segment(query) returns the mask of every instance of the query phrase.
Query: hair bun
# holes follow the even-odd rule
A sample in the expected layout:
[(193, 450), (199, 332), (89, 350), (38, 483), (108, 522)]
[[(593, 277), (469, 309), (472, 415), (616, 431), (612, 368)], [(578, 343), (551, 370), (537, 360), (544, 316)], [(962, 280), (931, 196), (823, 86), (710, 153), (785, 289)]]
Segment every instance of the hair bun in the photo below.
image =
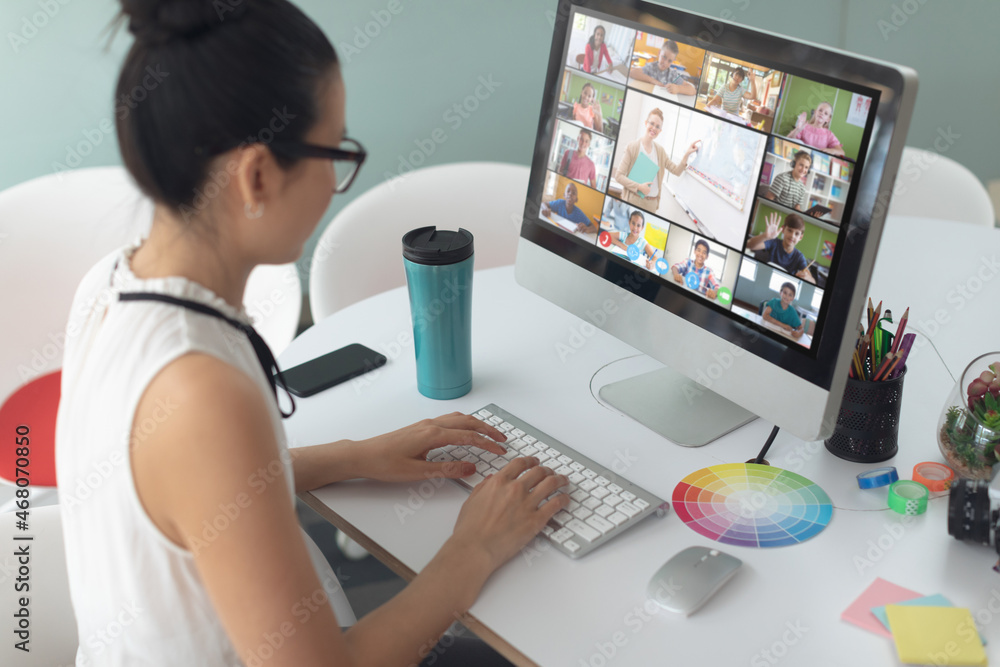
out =
[(210, 31), (233, 19), (237, 19), (245, 13), (248, 0), (122, 0), (123, 14), (129, 18), (128, 28), (138, 41), (148, 44), (161, 44), (176, 39), (189, 39)]

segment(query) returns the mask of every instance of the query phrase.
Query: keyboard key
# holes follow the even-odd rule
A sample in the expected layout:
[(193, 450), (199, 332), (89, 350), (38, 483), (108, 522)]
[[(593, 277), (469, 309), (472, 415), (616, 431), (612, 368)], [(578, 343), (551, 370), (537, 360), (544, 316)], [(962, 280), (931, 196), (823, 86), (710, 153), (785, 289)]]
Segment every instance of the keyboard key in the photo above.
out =
[(516, 438), (519, 438), (525, 435), (525, 433), (522, 429), (515, 428), (511, 430), (510, 435), (511, 435)]
[(595, 478), (595, 482), (600, 485), (602, 486), (606, 486), (610, 484), (610, 480), (600, 475)]
[(583, 520), (588, 518), (593, 512), (585, 507), (580, 507), (571, 513), (577, 519)]
[(484, 408), (484, 409), (479, 410), (476, 414), (482, 417), (487, 419), (493, 416), (491, 412)]
[(503, 469), (510, 461), (503, 457), (498, 457), (491, 462), (491, 466), (493, 469), (498, 471)]
[(486, 421), (486, 418), (481, 415), (477, 414), (471, 415), (475, 418), (481, 421)]
[(538, 451), (535, 446), (529, 445), (524, 447), (520, 450), (520, 454), (525, 457), (532, 456)]
[(555, 531), (551, 536), (552, 541), (558, 544), (562, 544), (566, 540), (574, 536), (574, 533), (570, 530), (564, 527)]
[(476, 464), (476, 471), (481, 474), (487, 473), (487, 472), (492, 470), (490, 463), (485, 461), (480, 460)]
[(560, 455), (558, 458), (561, 464), (568, 465), (572, 462), (572, 459), (569, 457), (565, 455)]
[(597, 483), (590, 479), (586, 479), (578, 483), (580, 489), (589, 492), (596, 488), (597, 488)]
[(457, 459), (461, 460), (461, 459), (470, 453), (465, 447), (457, 446), (451, 450), (451, 454)]
[(585, 466), (582, 464), (578, 462), (571, 462), (573, 463), (569, 464), (572, 469), (577, 472), (581, 472), (581, 471), (585, 470)]
[(618, 511), (623, 513), (630, 518), (638, 515), (641, 511), (635, 506), (631, 503), (627, 501), (624, 501), (616, 506), (616, 508)]
[(462, 478), (464, 482), (474, 487), (481, 483), (481, 482), (485, 481), (485, 477), (477, 472), (470, 475), (466, 477)]
[(502, 455), (502, 459), (503, 458), (509, 461), (519, 456), (519, 452), (513, 448), (509, 448), (506, 453)]
[(628, 520), (628, 517), (620, 512), (615, 511), (606, 518), (615, 525), (620, 525)]
[(555, 514), (552, 519), (556, 524), (560, 526), (564, 526), (574, 518), (568, 511), (562, 510)]
[(566, 523), (566, 527), (573, 531), (577, 535), (588, 542), (592, 542), (597, 539), (602, 535), (602, 532), (578, 519), (573, 519)]
[(607, 518), (610, 514), (614, 513), (614, 509), (608, 505), (602, 504), (594, 509), (594, 514), (604, 518)]
[(542, 527), (541, 533), (546, 536), (552, 536), (556, 530), (552, 527), (547, 525)]
[(614, 528), (614, 524), (595, 514), (587, 518), (585, 522), (588, 525), (600, 531), (602, 534), (610, 531)]
[(475, 464), (479, 463), (479, 458), (473, 454), (469, 453), (464, 456), (460, 459), (464, 462), (467, 462)]
[(538, 441), (533, 436), (527, 435), (521, 436), (521, 438), (526, 444), (533, 444)]
[(545, 466), (551, 469), (555, 470), (559, 465), (558, 461), (550, 458), (542, 462), (541, 461), (541, 465)]
[(579, 472), (573, 472), (567, 476), (570, 483), (573, 484), (578, 484), (585, 479)]
[(632, 493), (627, 491), (622, 491), (620, 494), (623, 499), (627, 501), (631, 501), (635, 500), (636, 496)]
[(487, 421), (492, 425), (495, 426), (499, 424), (503, 423), (503, 419), (497, 416), (491, 416), (493, 417), (489, 417)]
[(572, 469), (567, 466), (559, 464), (558, 459), (552, 459), (553, 463), (559, 465), (555, 469), (556, 473), (563, 475), (568, 476), (573, 473)]
[(516, 451), (519, 451), (528, 444), (522, 439), (514, 439), (514, 440), (506, 442), (505, 445), (508, 449), (512, 449)]
[(551, 458), (545, 451), (538, 451), (533, 455), (538, 458), (540, 463), (547, 461)]
[(584, 470), (583, 469), (582, 474), (588, 479), (593, 479), (597, 476), (596, 472), (588, 468)]
[(570, 495), (572, 499), (582, 503), (585, 500), (590, 497), (589, 494), (581, 489), (576, 489), (578, 490), (572, 492)]
[(640, 498), (638, 498), (632, 502), (634, 505), (641, 510), (643, 510), (649, 507), (649, 503), (644, 500)]
[(602, 499), (610, 494), (606, 487), (598, 486), (590, 492), (592, 496), (598, 499)]
[(593, 497), (588, 497), (586, 500), (582, 501), (582, 505), (586, 508), (592, 510), (604, 504), (598, 499)]
[(560, 452), (554, 448), (550, 447), (545, 450), (551, 458), (552, 457), (557, 458), (563, 455)]
[(571, 513), (577, 508), (581, 507), (581, 503), (571, 498), (568, 503), (565, 509)]
[(549, 445), (543, 442), (539, 441), (536, 440), (535, 442), (530, 444), (534, 444), (534, 446), (540, 450), (547, 450), (549, 447)]
[(624, 490), (618, 485), (613, 483), (608, 485), (608, 490), (615, 494), (619, 494)]
[(572, 540), (567, 540), (562, 543), (563, 548), (570, 553), (574, 553), (580, 549), (579, 544)]
[(500, 455), (498, 455), (488, 451), (483, 451), (479, 453), (479, 458), (483, 461), (490, 463)]
[(497, 429), (505, 433), (514, 429), (514, 426), (508, 422), (504, 421), (497, 426)]
[(622, 497), (612, 494), (603, 499), (605, 504), (611, 507), (614, 507), (623, 501)]

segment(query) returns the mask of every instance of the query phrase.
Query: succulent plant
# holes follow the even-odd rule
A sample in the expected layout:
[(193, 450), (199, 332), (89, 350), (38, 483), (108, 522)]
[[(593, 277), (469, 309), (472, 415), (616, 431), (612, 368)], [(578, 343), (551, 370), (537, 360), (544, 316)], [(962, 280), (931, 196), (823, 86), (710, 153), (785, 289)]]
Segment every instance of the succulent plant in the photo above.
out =
[(975, 479), (988, 479), (1000, 461), (1000, 364), (995, 353), (990, 353), (991, 362), (980, 372), (987, 360), (981, 357), (969, 365), (963, 374), (963, 381), (954, 390), (939, 422), (938, 441), (943, 455), (959, 476)]
[(981, 373), (979, 377), (970, 382), (967, 388), (967, 402), (969, 409), (983, 426), (991, 430), (1000, 430), (1000, 388), (1000, 378), (998, 374), (1000, 364), (994, 363), (989, 366), (987, 370)]

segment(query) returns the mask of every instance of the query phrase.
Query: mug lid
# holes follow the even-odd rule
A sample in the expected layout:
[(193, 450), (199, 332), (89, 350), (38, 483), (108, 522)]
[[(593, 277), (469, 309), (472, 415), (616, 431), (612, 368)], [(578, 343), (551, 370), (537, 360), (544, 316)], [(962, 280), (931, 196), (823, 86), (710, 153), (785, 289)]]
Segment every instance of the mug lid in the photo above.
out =
[(402, 238), (404, 258), (412, 262), (427, 265), (446, 265), (460, 262), (472, 256), (474, 251), (474, 239), (472, 233), (462, 228), (457, 231), (445, 230), (439, 230), (434, 226), (428, 226), (408, 231)]

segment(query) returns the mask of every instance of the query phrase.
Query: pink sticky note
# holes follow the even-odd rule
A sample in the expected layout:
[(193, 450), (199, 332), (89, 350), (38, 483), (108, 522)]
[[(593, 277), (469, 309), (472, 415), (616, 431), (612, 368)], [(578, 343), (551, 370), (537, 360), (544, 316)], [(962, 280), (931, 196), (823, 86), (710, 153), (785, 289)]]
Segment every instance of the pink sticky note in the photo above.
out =
[(891, 639), (892, 635), (871, 611), (872, 608), (922, 597), (922, 594), (891, 583), (880, 578), (876, 578), (872, 583), (841, 615), (841, 619), (857, 625), (862, 628)]

